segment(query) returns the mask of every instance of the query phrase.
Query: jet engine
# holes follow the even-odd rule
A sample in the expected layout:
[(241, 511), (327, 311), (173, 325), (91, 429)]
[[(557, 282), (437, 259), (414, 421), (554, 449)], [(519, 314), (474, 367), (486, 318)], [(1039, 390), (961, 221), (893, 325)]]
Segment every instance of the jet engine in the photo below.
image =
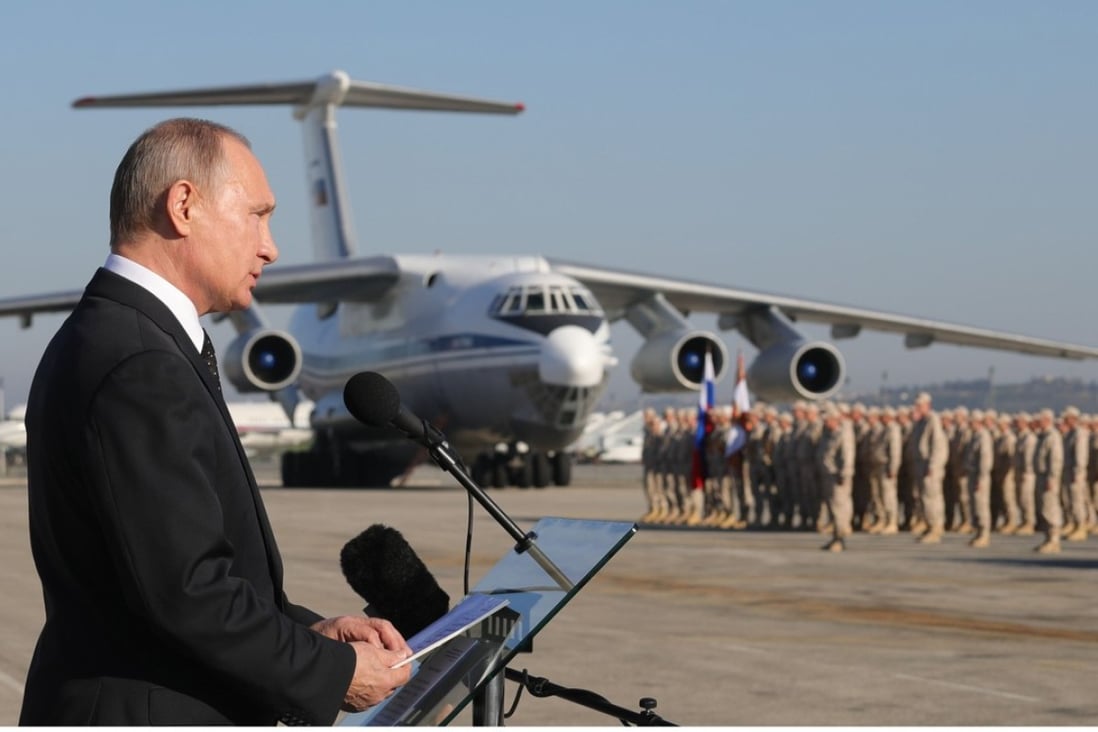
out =
[(268, 329), (257, 329), (241, 334), (232, 341), (223, 357), (219, 358), (229, 382), (240, 392), (271, 392), (280, 390), (294, 383), (299, 375), (302, 364), (301, 350), (295, 339), (286, 332)]
[(824, 342), (808, 342), (797, 340), (775, 343), (761, 352), (748, 369), (748, 387), (760, 398), (775, 402), (783, 402), (799, 399), (819, 400), (828, 398), (840, 388), (844, 381), (845, 365), (841, 353), (831, 344)]
[(631, 362), (631, 375), (645, 392), (679, 391), (690, 389), (698, 389), (704, 378), (704, 358), (707, 348), (711, 354), (716, 380), (722, 376), (727, 360), (727, 351), (722, 341), (711, 334), (703, 331), (673, 330), (653, 335), (645, 342)]

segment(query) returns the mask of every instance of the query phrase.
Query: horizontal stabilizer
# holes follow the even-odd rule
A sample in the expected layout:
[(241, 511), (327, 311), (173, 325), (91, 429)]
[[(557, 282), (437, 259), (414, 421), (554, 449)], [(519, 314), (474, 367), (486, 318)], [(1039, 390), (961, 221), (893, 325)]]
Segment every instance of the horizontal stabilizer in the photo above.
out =
[(415, 110), (505, 114), (518, 114), (524, 110), (522, 103), (508, 103), (353, 80), (343, 71), (335, 71), (314, 81), (200, 88), (179, 91), (84, 97), (73, 102), (73, 107), (140, 107), (250, 105), (285, 105), (307, 107), (327, 105)]

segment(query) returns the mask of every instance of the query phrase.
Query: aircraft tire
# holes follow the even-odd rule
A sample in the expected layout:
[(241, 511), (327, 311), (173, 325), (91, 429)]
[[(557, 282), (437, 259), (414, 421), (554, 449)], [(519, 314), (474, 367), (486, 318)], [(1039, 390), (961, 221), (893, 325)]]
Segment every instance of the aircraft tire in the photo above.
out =
[(571, 483), (572, 473), (572, 455), (568, 452), (561, 451), (556, 453), (551, 460), (553, 481), (558, 486), (567, 486)]
[(491, 459), (486, 453), (480, 453), (474, 460), (471, 471), (471, 476), (474, 482), (481, 487), (487, 487), (491, 484), (493, 477)]
[(507, 462), (506, 456), (498, 455), (493, 458), (492, 471), (492, 486), (499, 489), (506, 488), (510, 481), (509, 468)]
[(544, 488), (549, 485), (551, 478), (551, 472), (548, 458), (545, 453), (540, 452), (532, 454), (532, 479), (533, 485), (537, 488)]
[(321, 455), (314, 451), (284, 453), (282, 457), (282, 478), (284, 487), (314, 487), (335, 485), (335, 476), (327, 459), (327, 455)]
[(299, 475), (299, 453), (295, 452), (286, 452), (281, 455), (281, 476), (283, 487), (297, 487)]
[(514, 479), (515, 486), (521, 488), (529, 488), (533, 481), (534, 473), (533, 461), (534, 457), (532, 453), (527, 452), (521, 456), (521, 463), (519, 467), (515, 472)]
[(379, 461), (374, 456), (363, 455), (350, 451), (341, 451), (336, 462), (330, 452), (306, 451), (283, 453), (281, 463), (282, 485), (289, 488), (316, 487), (387, 487), (392, 479), (401, 474), (405, 466), (399, 461)]

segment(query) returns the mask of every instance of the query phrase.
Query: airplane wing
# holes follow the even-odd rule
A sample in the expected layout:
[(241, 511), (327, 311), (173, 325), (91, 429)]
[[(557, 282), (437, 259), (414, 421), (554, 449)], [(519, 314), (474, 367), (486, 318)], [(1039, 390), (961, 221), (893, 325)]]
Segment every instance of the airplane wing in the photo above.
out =
[(19, 317), (22, 321), (23, 327), (29, 327), (34, 314), (42, 313), (65, 312), (71, 311), (79, 301), (83, 294), (83, 290), (69, 291), (10, 298), (0, 298), (0, 317)]
[(627, 308), (658, 293), (682, 312), (711, 312), (722, 316), (722, 327), (732, 327), (735, 319), (760, 309), (774, 308), (791, 320), (831, 324), (833, 338), (851, 338), (864, 329), (902, 333), (908, 348), (926, 347), (936, 342), (1079, 360), (1098, 357), (1098, 348), (1061, 342), (896, 314), (715, 285), (596, 267), (578, 263), (548, 259), (554, 270), (577, 279), (591, 290), (613, 321), (623, 317)]
[(400, 269), (395, 259), (388, 256), (370, 257), (296, 265), (277, 266), (264, 271), (254, 291), (255, 298), (262, 303), (317, 303), (341, 301), (350, 302), (372, 302), (382, 297), (399, 278)]
[[(400, 270), (396, 260), (386, 255), (364, 258), (328, 262), (280, 266), (264, 271), (254, 292), (256, 299), (262, 303), (279, 303), (372, 302), (384, 295), (399, 278)], [(82, 289), (62, 292), (0, 299), (0, 317), (20, 317), (27, 328), (34, 314), (71, 311), (82, 297)]]

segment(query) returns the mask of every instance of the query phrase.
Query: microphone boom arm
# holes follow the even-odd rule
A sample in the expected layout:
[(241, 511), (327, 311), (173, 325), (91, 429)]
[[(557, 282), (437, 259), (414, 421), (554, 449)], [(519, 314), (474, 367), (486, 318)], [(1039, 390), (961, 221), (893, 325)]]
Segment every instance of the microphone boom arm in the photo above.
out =
[(536, 544), (537, 535), (533, 532), (523, 533), (521, 529), (467, 473), (461, 460), (453, 454), (443, 434), (426, 420), (421, 420), (426, 445), (430, 455), (439, 467), (452, 475), (504, 529), (516, 542), (515, 551), (520, 554), (527, 553), (557, 584), (564, 591), (570, 591), (575, 585), (567, 577)]

